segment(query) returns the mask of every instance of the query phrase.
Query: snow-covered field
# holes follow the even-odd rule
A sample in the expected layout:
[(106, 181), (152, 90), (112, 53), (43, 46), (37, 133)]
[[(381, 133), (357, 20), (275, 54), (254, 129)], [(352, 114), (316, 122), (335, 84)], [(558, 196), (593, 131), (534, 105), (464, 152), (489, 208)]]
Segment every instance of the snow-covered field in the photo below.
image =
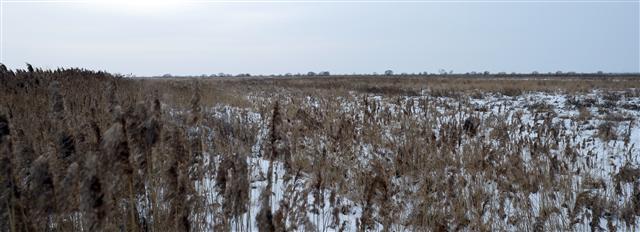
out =
[[(202, 121), (192, 128), (205, 140), (204, 165), (206, 175), (197, 182), (198, 195), (205, 206), (190, 215), (205, 230), (257, 231), (264, 228), (291, 231), (386, 231), (493, 230), (526, 231), (607, 230), (638, 231), (640, 227), (640, 98), (636, 93), (595, 90), (581, 95), (558, 92), (529, 92), (513, 97), (490, 93), (471, 95), (433, 96), (426, 90), (417, 96), (387, 96), (352, 92), (347, 96), (297, 95), (249, 96), (255, 107), (239, 108), (222, 105), (204, 108)], [(187, 117), (189, 111), (166, 109), (173, 118)], [(243, 183), (250, 185), (248, 193), (242, 193)]]
[(118, 78), (102, 72), (63, 70), (0, 71), (0, 121), (0, 231), (459, 231), (640, 231), (640, 82), (637, 76), (565, 76), (497, 79), (475, 76), (361, 76), (314, 78), (260, 78), (138, 80)]

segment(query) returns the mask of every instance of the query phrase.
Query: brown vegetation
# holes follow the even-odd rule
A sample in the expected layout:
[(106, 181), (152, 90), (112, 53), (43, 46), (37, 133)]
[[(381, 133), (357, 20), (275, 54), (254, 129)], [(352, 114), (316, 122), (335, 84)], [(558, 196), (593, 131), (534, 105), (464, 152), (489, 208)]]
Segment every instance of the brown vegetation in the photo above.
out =
[[(600, 220), (607, 220), (611, 228), (638, 229), (640, 195), (637, 147), (640, 143), (617, 131), (619, 124), (632, 128), (635, 115), (605, 114), (593, 134), (617, 149), (604, 154), (594, 146), (594, 138), (582, 138), (583, 122), (595, 119), (598, 109), (612, 111), (625, 104), (623, 99), (639, 97), (640, 79), (625, 77), (615, 79), (574, 77), (556, 78), (399, 77), (252, 78), (190, 79), (127, 79), (106, 73), (75, 69), (11, 71), (1, 66), (0, 74), (0, 231), (195, 231), (228, 230), (247, 231), (255, 225), (260, 231), (333, 230), (441, 231), (454, 230), (571, 230), (587, 224), (593, 230), (600, 230)], [(530, 92), (559, 93), (575, 96), (565, 104), (577, 111), (576, 117), (559, 117), (561, 108), (546, 102), (528, 102), (526, 108), (514, 109), (507, 101)], [(596, 162), (605, 162), (607, 155), (623, 158), (626, 165), (612, 169), (605, 177), (594, 177)], [(479, 106), (469, 101), (499, 94), (502, 104)], [(583, 96), (595, 88), (607, 92), (600, 102)], [(626, 136), (625, 145), (616, 142)], [(354, 228), (344, 218), (353, 219)], [(252, 192), (262, 193), (254, 200)]]

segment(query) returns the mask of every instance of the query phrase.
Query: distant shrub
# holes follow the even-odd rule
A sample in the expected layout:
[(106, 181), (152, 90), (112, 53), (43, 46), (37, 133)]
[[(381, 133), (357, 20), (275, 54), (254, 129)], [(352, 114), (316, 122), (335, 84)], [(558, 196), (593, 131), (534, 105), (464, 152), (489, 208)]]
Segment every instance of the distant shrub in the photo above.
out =
[(597, 100), (593, 98), (589, 98), (579, 99), (574, 96), (570, 98), (567, 101), (568, 104), (572, 105), (577, 108), (590, 107), (594, 106), (597, 102)]
[(606, 122), (602, 122), (597, 128), (598, 132), (597, 130), (598, 137), (604, 141), (609, 141), (618, 139), (617, 138), (616, 125), (613, 123), (608, 121), (604, 121)]
[(523, 91), (519, 88), (505, 88), (500, 91), (504, 96), (506, 96), (513, 97), (522, 95)]
[(552, 112), (554, 107), (554, 106), (547, 103), (543, 101), (538, 101), (528, 106), (529, 110), (533, 111), (534, 112)]
[(403, 96), (418, 96), (422, 95), (417, 91), (412, 89), (406, 89), (398, 87), (386, 86), (371, 86), (367, 87), (363, 87), (358, 90), (361, 92), (378, 95)]

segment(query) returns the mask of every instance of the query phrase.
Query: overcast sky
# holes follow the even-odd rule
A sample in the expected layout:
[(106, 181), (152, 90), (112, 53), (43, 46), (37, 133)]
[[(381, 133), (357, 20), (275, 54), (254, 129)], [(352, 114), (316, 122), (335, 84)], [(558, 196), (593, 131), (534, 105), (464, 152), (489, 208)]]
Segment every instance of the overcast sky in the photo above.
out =
[(25, 61), (40, 67), (80, 67), (141, 76), (169, 73), (173, 74), (250, 73), (255, 74), (290, 73), (327, 70), (336, 73), (373, 73), (391, 69), (397, 72), (437, 72), (440, 68), (457, 72), (482, 71), (500, 72), (563, 71), (592, 72), (640, 72), (640, 5), (639, 1), (595, 2), (457, 2), (453, 3), (431, 2), (409, 3), (351, 2), (347, 3), (291, 2), (245, 2), (239, 3), (133, 0), (131, 4), (124, 0), (106, 1), (94, 0), (52, 3), (12, 1), (2, 0), (2, 62), (11, 68), (24, 68)]

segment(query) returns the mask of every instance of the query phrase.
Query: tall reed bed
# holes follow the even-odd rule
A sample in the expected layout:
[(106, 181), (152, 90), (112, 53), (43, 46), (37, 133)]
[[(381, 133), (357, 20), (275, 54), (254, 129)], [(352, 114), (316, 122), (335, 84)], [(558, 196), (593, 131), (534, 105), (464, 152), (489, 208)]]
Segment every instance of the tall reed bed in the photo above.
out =
[(0, 231), (361, 231), (538, 230), (638, 230), (640, 221), (639, 112), (633, 105), (640, 104), (637, 79), (624, 77), (613, 83), (592, 78), (554, 79), (522, 79), (414, 77), (409, 78), (335, 77), (320, 79), (262, 78), (161, 80), (124, 78), (106, 73), (77, 69), (42, 70), (29, 66), (27, 70), (9, 70), (0, 67)]

